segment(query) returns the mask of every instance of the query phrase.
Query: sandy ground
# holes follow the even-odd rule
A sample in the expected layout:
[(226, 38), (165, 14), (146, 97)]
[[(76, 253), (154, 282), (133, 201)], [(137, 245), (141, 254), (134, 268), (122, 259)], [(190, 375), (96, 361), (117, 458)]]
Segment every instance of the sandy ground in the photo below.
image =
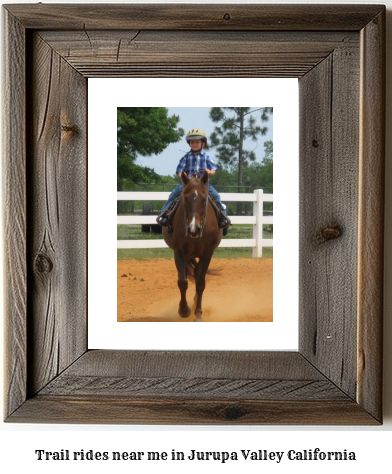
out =
[[(206, 287), (203, 297), (203, 321), (208, 322), (273, 322), (273, 259), (213, 259), (209, 268), (214, 272), (206, 277)], [(149, 260), (124, 260), (118, 261), (117, 274), (117, 313), (119, 322), (193, 322), (194, 318), (193, 312), (186, 320), (178, 316), (178, 306), (180, 295), (177, 285), (177, 273), (173, 259), (151, 259)], [(189, 281), (188, 294), (188, 304), (192, 306), (195, 290), (195, 285)]]

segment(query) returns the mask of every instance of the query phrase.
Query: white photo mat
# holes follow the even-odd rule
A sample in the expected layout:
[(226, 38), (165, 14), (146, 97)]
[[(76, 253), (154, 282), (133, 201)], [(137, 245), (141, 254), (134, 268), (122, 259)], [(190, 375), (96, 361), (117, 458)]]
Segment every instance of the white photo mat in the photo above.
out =
[[(181, 350), (297, 350), (298, 346), (298, 119), (298, 81), (294, 79), (230, 79), (205, 78), (201, 79), (89, 79), (88, 90), (88, 295), (88, 349)], [(116, 220), (117, 178), (117, 107), (123, 106), (132, 107), (152, 106), (169, 107), (198, 107), (231, 106), (231, 105), (273, 107), (274, 164), (274, 232), (273, 291), (273, 323), (252, 322), (195, 324), (156, 324), (148, 322), (117, 323), (117, 224)], [(188, 90), (204, 91), (201, 97), (189, 97)], [(168, 170), (167, 174), (174, 174), (174, 170)]]

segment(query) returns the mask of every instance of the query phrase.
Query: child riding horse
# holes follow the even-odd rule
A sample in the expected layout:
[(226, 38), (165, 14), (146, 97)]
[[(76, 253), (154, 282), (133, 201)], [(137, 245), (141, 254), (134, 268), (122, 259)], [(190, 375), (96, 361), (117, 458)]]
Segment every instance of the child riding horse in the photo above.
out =
[[(204, 174), (214, 175), (219, 167), (214, 163), (212, 159), (203, 149), (207, 143), (207, 138), (205, 132), (199, 128), (194, 128), (187, 133), (186, 140), (191, 149), (187, 154), (182, 157), (177, 167), (176, 172), (180, 177), (184, 171), (189, 178)], [(175, 200), (181, 193), (183, 189), (183, 184), (181, 183), (172, 192), (157, 218), (157, 223), (164, 227), (170, 226), (170, 218), (168, 215), (168, 211)], [(222, 203), (219, 195), (212, 185), (208, 185), (209, 191), (217, 205), (217, 212), (218, 224), (220, 228), (226, 228), (231, 224), (230, 220), (226, 215), (226, 211), (225, 207)]]

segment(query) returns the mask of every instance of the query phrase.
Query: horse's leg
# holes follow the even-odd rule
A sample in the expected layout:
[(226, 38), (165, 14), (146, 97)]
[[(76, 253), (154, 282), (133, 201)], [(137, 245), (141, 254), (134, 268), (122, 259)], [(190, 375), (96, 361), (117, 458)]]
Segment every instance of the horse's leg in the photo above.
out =
[(174, 253), (175, 261), (178, 273), (178, 285), (181, 295), (181, 299), (179, 304), (179, 308), (178, 312), (181, 317), (186, 318), (190, 315), (191, 311), (187, 303), (186, 297), (186, 293), (188, 286), (186, 271), (186, 261), (185, 257), (182, 252), (176, 249)]
[(196, 301), (195, 318), (194, 322), (202, 322), (202, 298), (205, 287), (205, 276), (207, 272), (212, 256), (212, 251), (204, 255), (199, 261), (195, 271), (196, 295)]

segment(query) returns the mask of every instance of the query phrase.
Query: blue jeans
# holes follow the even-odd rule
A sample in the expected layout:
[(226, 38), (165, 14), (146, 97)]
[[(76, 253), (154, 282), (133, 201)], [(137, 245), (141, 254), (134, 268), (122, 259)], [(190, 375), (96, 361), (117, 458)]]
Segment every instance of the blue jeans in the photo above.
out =
[[(180, 195), (183, 189), (183, 185), (182, 183), (176, 186), (176, 187), (169, 196), (168, 200), (161, 210), (160, 215), (167, 211), (167, 210), (175, 199)], [(216, 202), (220, 207), (222, 211), (226, 214), (226, 210), (221, 201), (220, 196), (217, 191), (216, 191), (212, 185), (208, 184), (209, 191)]]

